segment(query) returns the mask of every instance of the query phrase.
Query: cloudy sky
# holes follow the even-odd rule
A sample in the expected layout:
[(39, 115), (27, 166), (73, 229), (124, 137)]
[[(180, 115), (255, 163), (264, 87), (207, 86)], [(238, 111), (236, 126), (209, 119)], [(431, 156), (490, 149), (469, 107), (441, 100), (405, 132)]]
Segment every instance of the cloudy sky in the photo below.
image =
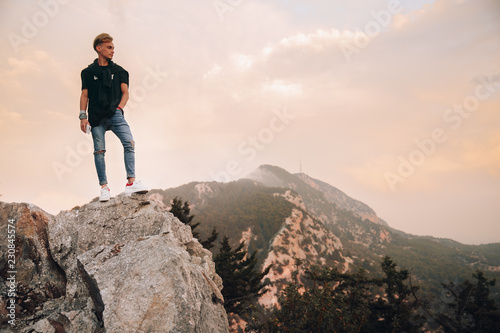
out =
[[(2, 152), (0, 186), (1, 201), (34, 203), (52, 214), (86, 203), (98, 195), (99, 187), (93, 162), (91, 137), (79, 131), (80, 71), (97, 57), (91, 46), (94, 36), (104, 31), (114, 36), (115, 61), (129, 71), (131, 99), (124, 110), (136, 141), (137, 177), (153, 188), (169, 188), (193, 181), (238, 180), (262, 164), (277, 165), (293, 173), (301, 171), (336, 187), (371, 206), (389, 225), (409, 233), (450, 238), (469, 244), (500, 242), (500, 3), (496, 0), (348, 0), (197, 0), (185, 1), (79, 0), (1, 1), (0, 7), (0, 148)], [(126, 181), (121, 144), (112, 133), (107, 134), (108, 181), (113, 195), (122, 192)]]

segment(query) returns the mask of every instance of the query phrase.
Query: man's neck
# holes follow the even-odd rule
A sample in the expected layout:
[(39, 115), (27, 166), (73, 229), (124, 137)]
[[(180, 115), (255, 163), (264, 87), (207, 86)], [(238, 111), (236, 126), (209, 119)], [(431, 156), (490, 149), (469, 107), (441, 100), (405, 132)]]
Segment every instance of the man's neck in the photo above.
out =
[(99, 56), (98, 58), (98, 62), (99, 66), (108, 66), (109, 64), (109, 60), (103, 57)]

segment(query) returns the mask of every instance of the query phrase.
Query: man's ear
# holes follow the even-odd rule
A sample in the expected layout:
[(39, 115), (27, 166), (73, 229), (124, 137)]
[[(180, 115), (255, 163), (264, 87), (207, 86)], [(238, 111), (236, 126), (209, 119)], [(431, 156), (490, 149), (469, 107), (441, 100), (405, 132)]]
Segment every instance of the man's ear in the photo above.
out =
[(102, 45), (103, 44), (98, 44), (95, 49), (98, 54), (101, 50), (102, 46)]

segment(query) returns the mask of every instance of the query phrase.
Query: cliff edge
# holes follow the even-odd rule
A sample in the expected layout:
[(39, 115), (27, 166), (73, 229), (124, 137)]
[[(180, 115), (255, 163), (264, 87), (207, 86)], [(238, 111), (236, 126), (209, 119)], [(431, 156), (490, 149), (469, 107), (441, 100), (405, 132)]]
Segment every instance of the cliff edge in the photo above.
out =
[[(204, 332), (228, 332), (227, 317), (223, 306), (222, 281), (215, 271), (215, 266), (210, 251), (204, 249), (192, 235), (191, 229), (144, 195), (120, 195), (105, 203), (94, 202), (62, 212), (54, 216), (31, 204), (19, 203), (0, 203), (0, 288), (7, 291), (15, 285), (15, 296), (2, 292), (0, 303), (0, 332)], [(15, 249), (15, 262), (8, 244)]]

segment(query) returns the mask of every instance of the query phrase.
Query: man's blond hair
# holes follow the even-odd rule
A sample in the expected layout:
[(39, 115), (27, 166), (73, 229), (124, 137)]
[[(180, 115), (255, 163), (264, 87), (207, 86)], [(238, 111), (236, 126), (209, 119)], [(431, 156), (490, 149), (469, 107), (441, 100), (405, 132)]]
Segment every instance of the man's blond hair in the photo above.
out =
[(99, 44), (113, 41), (113, 38), (107, 33), (102, 33), (95, 37), (93, 44), (93, 47), (95, 51), (97, 51), (96, 48)]

